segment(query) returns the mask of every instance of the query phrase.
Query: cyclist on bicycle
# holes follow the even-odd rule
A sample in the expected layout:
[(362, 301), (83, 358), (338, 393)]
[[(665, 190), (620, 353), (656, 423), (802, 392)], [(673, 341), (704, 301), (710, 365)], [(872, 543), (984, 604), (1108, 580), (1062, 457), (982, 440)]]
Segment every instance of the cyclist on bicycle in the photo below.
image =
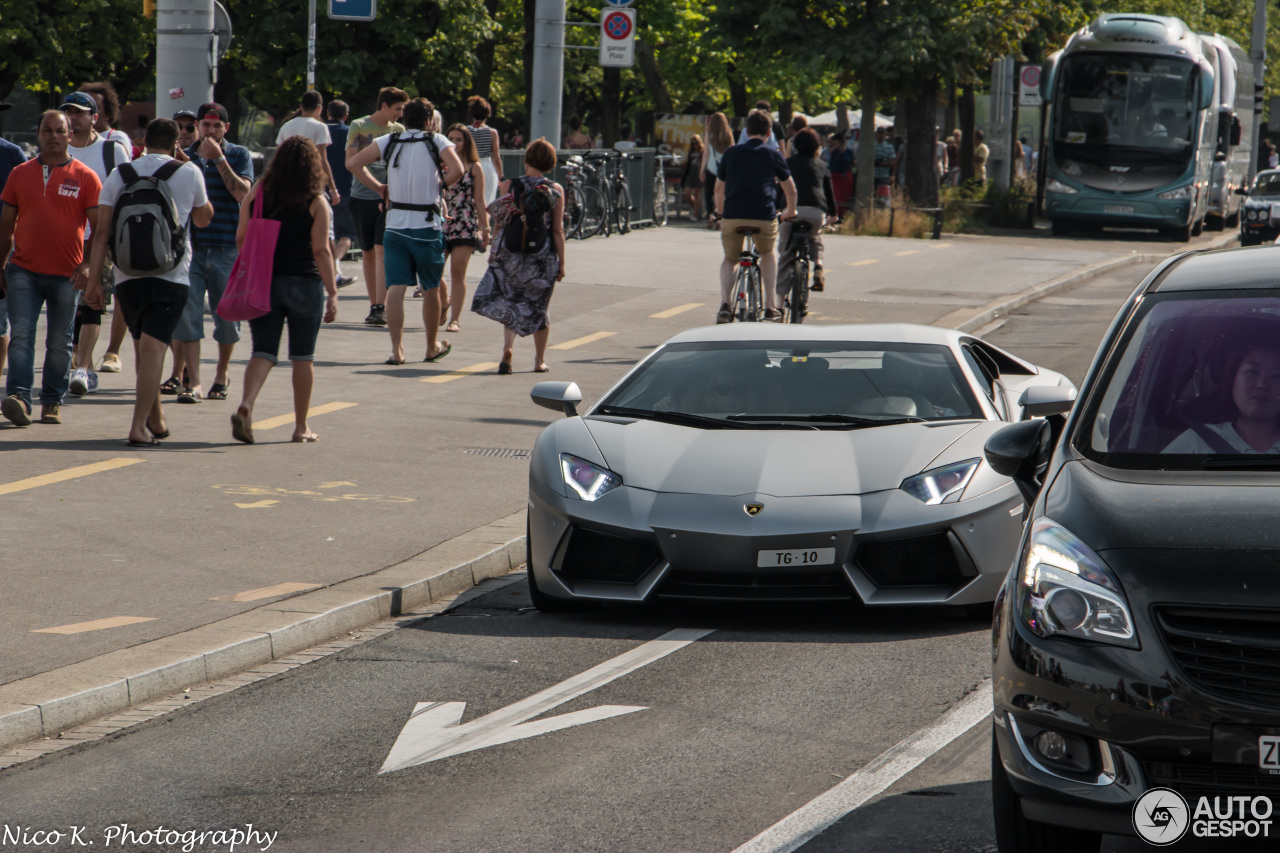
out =
[[(811, 227), (808, 246), (810, 260), (813, 264), (813, 281), (809, 289), (817, 293), (824, 289), (822, 226), (835, 220), (836, 210), (831, 173), (828, 166), (818, 156), (821, 145), (816, 133), (808, 127), (796, 132), (791, 141), (795, 154), (786, 161), (796, 185), (797, 195), (796, 222), (808, 222)], [(791, 244), (793, 222), (783, 221), (779, 233), (779, 243), (782, 249), (777, 284), (779, 294), (784, 295), (789, 289), (796, 249)]]
[(772, 119), (768, 113), (757, 111), (748, 116), (746, 127), (748, 141), (726, 149), (721, 158), (715, 192), (716, 218), (720, 223), (724, 253), (720, 274), (722, 297), (716, 323), (727, 323), (731, 320), (730, 299), (734, 284), (734, 275), (742, 250), (745, 236), (739, 228), (755, 229), (754, 239), (760, 262), (767, 320), (781, 320), (776, 290), (778, 266), (776, 248), (778, 229), (775, 183), (780, 183), (787, 203), (780, 217), (787, 221), (796, 215), (796, 187), (786, 163), (778, 151), (765, 147), (766, 140), (772, 133)]

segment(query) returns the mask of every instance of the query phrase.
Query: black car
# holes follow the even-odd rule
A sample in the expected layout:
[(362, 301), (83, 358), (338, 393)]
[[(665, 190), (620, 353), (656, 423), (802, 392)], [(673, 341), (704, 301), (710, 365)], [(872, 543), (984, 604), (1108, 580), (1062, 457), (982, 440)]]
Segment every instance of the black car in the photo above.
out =
[(1280, 234), (1280, 215), (1273, 219), (1272, 212), (1272, 205), (1280, 205), (1280, 169), (1261, 171), (1257, 176), (1254, 184), (1240, 210), (1240, 241), (1242, 246), (1257, 245), (1263, 243), (1273, 243)]
[(998, 596), (993, 621), (993, 796), (999, 851), (1097, 851), (1103, 833), (1137, 835), (1156, 844), (1207, 836), (1233, 851), (1246, 838), (1264, 837), (1280, 847), (1280, 809), (1271, 817), (1272, 798), (1280, 798), (1280, 277), (1273, 249), (1254, 248), (1176, 255), (1153, 270), (1129, 298), (1109, 328), (1066, 423), (1038, 420), (1009, 425), (988, 439), (984, 453), (994, 469), (1013, 478), (1031, 506), (1017, 559)]

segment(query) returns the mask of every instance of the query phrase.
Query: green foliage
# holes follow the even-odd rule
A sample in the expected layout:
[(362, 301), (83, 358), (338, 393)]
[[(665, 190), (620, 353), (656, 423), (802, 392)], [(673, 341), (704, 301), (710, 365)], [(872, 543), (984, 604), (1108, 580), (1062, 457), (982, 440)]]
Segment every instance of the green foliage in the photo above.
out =
[(146, 93), (153, 85), (155, 43), (154, 20), (144, 17), (142, 0), (43, 0), (9, 0), (0, 12), (0, 99), (8, 95), (17, 86), (48, 95), (69, 92), (85, 81), (108, 80), (115, 83), (123, 100)]

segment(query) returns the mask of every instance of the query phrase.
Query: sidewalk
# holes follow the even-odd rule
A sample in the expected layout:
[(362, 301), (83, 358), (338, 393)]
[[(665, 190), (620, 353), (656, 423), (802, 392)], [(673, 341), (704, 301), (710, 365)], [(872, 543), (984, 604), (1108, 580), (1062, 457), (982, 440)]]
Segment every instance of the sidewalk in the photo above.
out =
[[(55, 738), (69, 728), (273, 661), (521, 567), (524, 561), (523, 510), (451, 537), (414, 556), (378, 563), (376, 553), (340, 569), (346, 579), (164, 637), (124, 647), (0, 685), (0, 749), (43, 738)], [(877, 318), (926, 322), (977, 330), (1017, 305), (1062, 290), (1120, 266), (1154, 262), (1186, 247), (1180, 244), (1127, 241), (1051, 240), (1036, 236), (991, 238), (959, 236), (938, 242), (882, 238), (829, 237), (827, 244), (828, 288), (821, 301), (864, 303), (878, 310)], [(662, 291), (698, 294), (701, 304), (716, 298), (719, 236), (687, 228), (645, 229), (626, 236), (571, 243), (568, 279), (561, 287), (556, 316), (591, 316), (610, 303), (626, 304), (638, 319), (657, 317), (650, 305), (687, 301), (687, 295), (661, 300)], [(619, 334), (612, 358), (588, 359), (600, 376), (620, 376), (645, 348)], [(644, 327), (652, 340), (707, 321), (706, 317), (689, 313)], [(345, 355), (368, 341), (369, 330), (355, 326), (335, 333), (334, 349)], [(1231, 242), (1234, 234), (1194, 242), (1196, 249)], [(344, 303), (344, 316), (362, 310), (358, 299)], [(490, 412), (506, 404), (481, 396)], [(638, 291), (608, 300), (613, 288)]]

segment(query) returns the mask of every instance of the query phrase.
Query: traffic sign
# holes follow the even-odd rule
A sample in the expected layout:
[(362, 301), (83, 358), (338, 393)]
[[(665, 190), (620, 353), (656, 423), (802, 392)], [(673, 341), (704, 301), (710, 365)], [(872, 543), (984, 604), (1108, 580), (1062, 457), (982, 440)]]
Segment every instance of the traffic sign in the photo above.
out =
[(626, 7), (631, 5), (635, 0), (606, 0), (607, 5), (614, 7)]
[(328, 15), (331, 19), (349, 21), (373, 21), (376, 17), (376, 6), (377, 0), (329, 0)]
[(1020, 85), (1019, 106), (1038, 107), (1042, 105), (1042, 100), (1040, 95), (1041, 65), (1027, 65), (1022, 68), (1019, 80)]
[(636, 26), (636, 12), (631, 9), (602, 9), (601, 20), (600, 65), (607, 67), (631, 67), (634, 63), (634, 42)]

